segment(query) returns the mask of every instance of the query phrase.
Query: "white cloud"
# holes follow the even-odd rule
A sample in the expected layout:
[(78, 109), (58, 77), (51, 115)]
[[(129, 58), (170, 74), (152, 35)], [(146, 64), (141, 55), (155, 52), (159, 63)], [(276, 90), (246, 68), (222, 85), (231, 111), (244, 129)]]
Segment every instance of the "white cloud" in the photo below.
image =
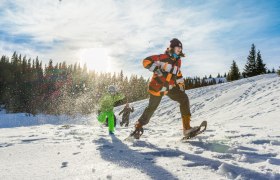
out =
[[(113, 62), (114, 71), (119, 71), (122, 69), (129, 74), (136, 73), (148, 77), (149, 73), (143, 69), (141, 60), (149, 55), (163, 53), (165, 49), (169, 44), (169, 40), (175, 37), (179, 38), (182, 42), (188, 58), (183, 61), (183, 71), (188, 75), (198, 75), (202, 76), (206, 74), (224, 72), (229, 68), (231, 61), (236, 57), (236, 52), (240, 51), (246, 43), (248, 51), (252, 42), (244, 42), (240, 45), (236, 44), (242, 39), (248, 37), (248, 32), (244, 31), (238, 31), (238, 29), (246, 29), (251, 27), (255, 28), (261, 26), (256, 23), (264, 17), (260, 16), (252, 16), (256, 12), (247, 11), (236, 5), (239, 10), (229, 15), (230, 18), (217, 17), (217, 13), (220, 9), (219, 3), (211, 1), (195, 5), (170, 6), (167, 1), (144, 0), (140, 1), (118, 1), (108, 0), (98, 1), (86, 0), (82, 1), (74, 0), (39, 0), (14, 0), (14, 8), (5, 8), (0, 24), (5, 30), (12, 34), (17, 35), (25, 34), (33, 36), (33, 40), (45, 44), (53, 44), (53, 49), (45, 52), (38, 52), (32, 47), (22, 47), (12, 44), (8, 45), (10, 49), (19, 50), (20, 53), (27, 54), (38, 55), (46, 61), (51, 58), (55, 61), (61, 61), (65, 60), (70, 63), (78, 60), (79, 56), (77, 56), (81, 49), (106, 48), (110, 53), (111, 58)], [(227, 37), (225, 34), (233, 31), (237, 29), (236, 33), (244, 32), (237, 37)], [(7, 45), (6, 43), (1, 45), (2, 51)], [(235, 44), (235, 48), (231, 49), (225, 45), (231, 46)], [(1, 4), (7, 4), (8, 0), (2, 2)], [(226, 37), (223, 42), (222, 36)], [(57, 44), (54, 41), (62, 42)]]

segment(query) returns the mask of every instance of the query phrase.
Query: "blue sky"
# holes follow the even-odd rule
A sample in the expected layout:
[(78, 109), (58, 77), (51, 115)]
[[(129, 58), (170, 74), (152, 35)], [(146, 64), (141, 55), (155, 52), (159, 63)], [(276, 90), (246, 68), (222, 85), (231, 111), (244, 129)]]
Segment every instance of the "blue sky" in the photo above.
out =
[(170, 1), (166, 0), (116, 1), (110, 0), (96, 1), (86, 0), (82, 1), (74, 0), (42, 0), (38, 1), (32, 0), (23, 1), (19, 0), (10, 1), (0, 0), (0, 53), (11, 56), (14, 51), (33, 58), (37, 56), (45, 63), (52, 59), (56, 62), (66, 61), (72, 63), (77, 61), (88, 64), (89, 68), (98, 71), (118, 71), (122, 69), (128, 75), (132, 73), (149, 77), (150, 73), (142, 67), (142, 59), (150, 55), (163, 53), (172, 38), (176, 37), (182, 41), (186, 55), (183, 61), (182, 69), (184, 76), (202, 76), (211, 74), (215, 76), (219, 73), (223, 74), (229, 70), (232, 60), (236, 61), (242, 71), (252, 43), (259, 49), (268, 68), (278, 68), (280, 64), (280, 1), (276, 0), (265, 1), (265, 0), (246, 1), (236, 0), (213, 0), (209, 1), (195, 0), (184, 1), (180, 0)]

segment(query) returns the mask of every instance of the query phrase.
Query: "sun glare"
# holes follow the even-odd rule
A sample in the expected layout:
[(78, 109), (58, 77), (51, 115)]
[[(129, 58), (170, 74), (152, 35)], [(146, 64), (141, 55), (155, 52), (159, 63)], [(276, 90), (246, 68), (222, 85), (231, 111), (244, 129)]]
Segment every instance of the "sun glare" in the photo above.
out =
[(111, 67), (111, 62), (109, 54), (109, 50), (105, 48), (89, 48), (85, 49), (81, 49), (79, 52), (79, 57), (81, 65), (82, 65), (85, 63), (86, 63), (89, 70), (94, 70), (97, 72), (109, 72), (112, 70)]

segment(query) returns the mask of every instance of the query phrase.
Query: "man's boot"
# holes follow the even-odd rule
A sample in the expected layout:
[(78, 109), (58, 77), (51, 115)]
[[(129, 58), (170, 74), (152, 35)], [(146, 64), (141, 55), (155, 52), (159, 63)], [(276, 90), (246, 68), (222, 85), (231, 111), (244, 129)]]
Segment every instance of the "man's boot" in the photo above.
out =
[(188, 137), (191, 132), (195, 130), (195, 129), (190, 126), (191, 116), (187, 115), (182, 115), (183, 130), (183, 135), (186, 137)]
[(135, 125), (135, 129), (134, 132), (131, 133), (131, 136), (134, 136), (135, 139), (139, 139), (141, 135), (142, 135), (144, 130), (143, 129), (142, 125), (138, 120)]

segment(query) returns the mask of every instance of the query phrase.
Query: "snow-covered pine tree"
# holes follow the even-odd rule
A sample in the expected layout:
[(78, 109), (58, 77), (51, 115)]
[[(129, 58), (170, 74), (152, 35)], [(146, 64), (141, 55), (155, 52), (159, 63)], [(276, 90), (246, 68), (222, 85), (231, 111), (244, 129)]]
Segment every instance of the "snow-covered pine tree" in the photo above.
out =
[(226, 78), (227, 78), (227, 74), (225, 73), (223, 77)]
[(270, 74), (271, 72), (271, 70), (269, 68), (267, 71), (267, 74)]
[(235, 61), (233, 60), (230, 71), (229, 72), (229, 76), (228, 74), (227, 80), (230, 81), (238, 80), (240, 78), (240, 74), (239, 69)]
[(264, 63), (263, 62), (261, 54), (259, 50), (258, 51), (256, 61), (256, 71), (257, 75), (264, 74), (266, 73), (266, 68)]
[(256, 70), (256, 53), (255, 46), (256, 45), (252, 44), (251, 49), (249, 53), (249, 56), (247, 58), (247, 64), (245, 66), (243, 75), (244, 73), (245, 77), (251, 77), (257, 75)]

